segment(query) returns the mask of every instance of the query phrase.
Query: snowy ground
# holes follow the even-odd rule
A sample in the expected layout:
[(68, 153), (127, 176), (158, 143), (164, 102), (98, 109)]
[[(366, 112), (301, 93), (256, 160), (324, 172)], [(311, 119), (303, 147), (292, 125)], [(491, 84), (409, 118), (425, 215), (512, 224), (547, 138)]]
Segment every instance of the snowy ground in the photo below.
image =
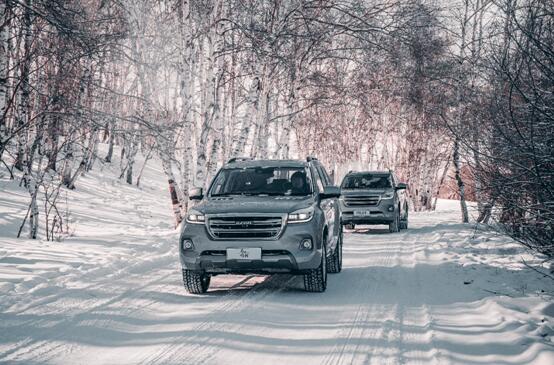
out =
[(520, 264), (522, 257), (529, 263), (538, 262), (506, 238), (456, 223), (459, 213), (454, 202), (442, 201), (438, 212), (412, 214), (410, 230), (391, 235), (380, 229), (362, 230), (345, 234), (344, 272), (330, 276), (327, 292), (320, 294), (303, 292), (301, 278), (288, 276), (216, 276), (207, 295), (195, 296), (187, 294), (181, 284), (177, 251), (177, 234), (173, 231), (168, 195), (161, 170), (151, 161), (140, 189), (119, 183), (110, 167), (99, 168), (78, 182), (78, 190), (67, 193), (74, 234), (62, 242), (33, 241), (13, 238), (26, 211), (27, 193), (5, 178), (0, 178), (0, 363), (51, 364), (370, 364), (554, 364), (554, 325), (553, 282)]

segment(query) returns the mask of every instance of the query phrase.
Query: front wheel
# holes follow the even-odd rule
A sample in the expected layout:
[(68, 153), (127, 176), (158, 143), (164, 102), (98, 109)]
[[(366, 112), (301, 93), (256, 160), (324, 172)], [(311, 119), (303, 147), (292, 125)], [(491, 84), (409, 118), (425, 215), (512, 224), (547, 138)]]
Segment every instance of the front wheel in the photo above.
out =
[(332, 255), (327, 258), (328, 273), (337, 273), (341, 272), (342, 266), (342, 252), (343, 232), (341, 228), (338, 236), (335, 250)]
[(211, 278), (208, 274), (202, 273), (195, 271), (190, 270), (182, 269), (182, 273), (184, 286), (187, 291), (192, 294), (200, 294), (204, 293), (208, 290), (210, 283)]
[(400, 220), (400, 229), (408, 229), (408, 218), (409, 216), (408, 207), (405, 203), (404, 208), (405, 214)]
[(404, 229), (404, 230), (408, 229), (408, 222), (407, 217), (406, 219), (401, 221), (400, 224), (400, 229)]
[(326, 240), (325, 238), (322, 247), (322, 258), (320, 264), (317, 268), (311, 269), (308, 273), (304, 274), (304, 282), (305, 290), (309, 292), (323, 292), (326, 290), (327, 278), (327, 273), (326, 246), (325, 244)]
[(400, 231), (400, 221), (399, 212), (397, 212), (393, 221), (394, 222), (389, 223), (389, 232), (391, 233), (395, 233)]

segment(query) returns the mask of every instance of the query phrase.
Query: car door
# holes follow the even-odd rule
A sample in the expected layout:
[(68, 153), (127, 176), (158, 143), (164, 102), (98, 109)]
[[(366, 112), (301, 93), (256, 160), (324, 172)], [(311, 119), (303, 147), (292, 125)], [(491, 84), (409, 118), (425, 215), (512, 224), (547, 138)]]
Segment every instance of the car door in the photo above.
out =
[[(324, 212), (329, 236), (327, 241), (333, 251), (336, 244), (336, 239), (338, 235), (338, 231), (339, 225), (337, 222), (338, 214), (338, 206), (336, 198), (330, 198), (321, 200), (320, 207)], [(317, 174), (317, 176), (321, 182), (323, 188), (332, 185), (332, 182), (324, 167), (319, 164), (315, 166)]]
[(404, 190), (396, 190), (396, 187), (399, 182), (398, 178), (394, 173), (393, 176), (393, 185), (395, 188), (395, 193), (397, 197), (398, 201), (397, 205), (401, 207), (399, 212), (402, 219), (407, 215), (406, 193), (406, 191)]

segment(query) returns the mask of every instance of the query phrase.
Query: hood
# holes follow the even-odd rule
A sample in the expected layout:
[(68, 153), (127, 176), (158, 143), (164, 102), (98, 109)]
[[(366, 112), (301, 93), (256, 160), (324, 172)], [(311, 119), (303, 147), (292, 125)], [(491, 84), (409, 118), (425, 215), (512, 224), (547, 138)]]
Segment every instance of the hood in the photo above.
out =
[(392, 192), (393, 190), (392, 188), (389, 188), (385, 189), (342, 189), (341, 191), (341, 195), (351, 197), (361, 196), (376, 195), (382, 195), (387, 192)]
[(279, 213), (277, 214), (290, 213), (299, 209), (305, 208), (315, 203), (314, 197), (265, 196), (242, 196), (238, 197), (234, 196), (232, 197), (208, 198), (193, 208), (204, 214), (247, 213)]

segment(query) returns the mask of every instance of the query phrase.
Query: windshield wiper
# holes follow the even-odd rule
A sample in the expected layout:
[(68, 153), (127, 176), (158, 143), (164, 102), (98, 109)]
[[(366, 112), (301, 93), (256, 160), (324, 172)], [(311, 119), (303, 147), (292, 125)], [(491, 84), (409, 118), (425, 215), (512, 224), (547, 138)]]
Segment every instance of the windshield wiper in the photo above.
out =
[(261, 191), (263, 192), (247, 192), (243, 193), (244, 195), (253, 196), (260, 196), (264, 195), (271, 196), (280, 196), (284, 195), (283, 193), (273, 192), (265, 192)]

